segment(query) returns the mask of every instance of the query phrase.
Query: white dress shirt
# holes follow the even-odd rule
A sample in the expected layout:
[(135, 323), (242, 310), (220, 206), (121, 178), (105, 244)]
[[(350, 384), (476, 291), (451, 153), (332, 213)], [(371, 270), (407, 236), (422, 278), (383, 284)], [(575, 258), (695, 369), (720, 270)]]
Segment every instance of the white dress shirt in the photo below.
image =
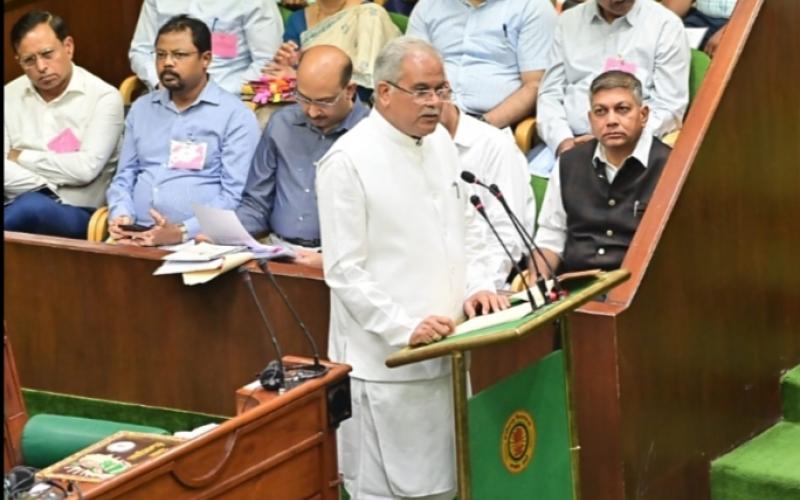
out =
[(736, 4), (737, 0), (695, 0), (695, 8), (702, 13), (708, 16), (729, 19)]
[(494, 108), (522, 86), (520, 73), (547, 69), (550, 64), (549, 54), (558, 15), (549, 0), (487, 0), (476, 7), (466, 0), (420, 0), (411, 13), (406, 34), (426, 40), (442, 54), (448, 79), (454, 90), (454, 98), (460, 108), (474, 114), (483, 114)]
[[(82, 68), (73, 64), (71, 78), (64, 93), (49, 102), (44, 101), (27, 76), (22, 75), (6, 85), (4, 95), (4, 199), (9, 201), (21, 194), (47, 187), (59, 196), (63, 202), (74, 206), (95, 207), (102, 205), (105, 199), (105, 190), (112, 177), (116, 164), (123, 125), (123, 106), (119, 91)], [(75, 151), (65, 150), (54, 145), (53, 140), (66, 133), (73, 138)], [(23, 150), (15, 162), (7, 158), (10, 149)]]
[(432, 379), (449, 374), (450, 360), (441, 358), (390, 369), (383, 364), (387, 356), (408, 345), (412, 332), (425, 317), (435, 314), (455, 318), (460, 316), (464, 299), (480, 289), (495, 291), (482, 263), (486, 253), (482, 232), (459, 177), (460, 166), (456, 149), (446, 130), (441, 125), (431, 134), (418, 140), (403, 134), (373, 109), (370, 115), (339, 139), (319, 162), (316, 183), (324, 258), (325, 279), (331, 290), (330, 359), (352, 365), (352, 377), (370, 381), (403, 381)]
[[(463, 168), (475, 174), (477, 178), (487, 185), (496, 184), (504, 195), (508, 205), (526, 229), (529, 235), (533, 234), (536, 212), (535, 202), (530, 184), (527, 161), (509, 134), (461, 112), (454, 139)], [(517, 262), (527, 251), (513, 224), (500, 203), (488, 190), (479, 186), (466, 184), (470, 194), (477, 194), (483, 202), (488, 216), (500, 236)], [(512, 268), (512, 263), (486, 223), (480, 221), (484, 231), (484, 240), (490, 248), (491, 258), (486, 267), (493, 279), (496, 288), (500, 289), (506, 286), (505, 280)]]
[(674, 13), (652, 0), (637, 0), (628, 13), (609, 24), (601, 17), (596, 0), (589, 1), (566, 11), (560, 16), (554, 40), (552, 59), (554, 63), (545, 73), (537, 100), (537, 132), (553, 153), (563, 140), (590, 132), (587, 114), (590, 108), (589, 87), (592, 80), (602, 72), (609, 58), (621, 59), (627, 64), (635, 65), (635, 75), (642, 82), (644, 102), (651, 108), (647, 130), (659, 137), (680, 128), (688, 103), (690, 47), (682, 22)]
[[(560, 177), (560, 159), (554, 168), (547, 187), (539, 216), (539, 223), (535, 238), (535, 242), (539, 247), (548, 249), (556, 253), (558, 257), (562, 258), (567, 235), (567, 216), (563, 202)], [(630, 156), (636, 158), (644, 168), (647, 168), (652, 144), (652, 135), (643, 132), (632, 154), (621, 162), (624, 164)], [(593, 162), (603, 161), (607, 182), (611, 184), (619, 170), (620, 166), (611, 165), (608, 161), (602, 144), (598, 143), (593, 156)], [(585, 167), (592, 168), (592, 164)]]
[(208, 71), (217, 84), (227, 91), (239, 95), (243, 83), (260, 78), (262, 68), (271, 61), (282, 41), (283, 24), (277, 4), (271, 0), (241, 0), (226, 2), (215, 0), (144, 0), (129, 52), (129, 57), (133, 72), (152, 89), (159, 83), (154, 57), (157, 32), (170, 18), (179, 14), (187, 14), (206, 23), (213, 33), (236, 36), (236, 55), (232, 57), (214, 55)]

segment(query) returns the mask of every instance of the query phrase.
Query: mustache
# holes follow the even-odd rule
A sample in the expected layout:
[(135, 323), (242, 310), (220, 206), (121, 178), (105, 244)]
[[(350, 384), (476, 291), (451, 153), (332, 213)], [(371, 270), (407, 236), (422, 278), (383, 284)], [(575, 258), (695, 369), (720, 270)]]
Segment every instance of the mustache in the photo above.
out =
[(162, 78), (167, 75), (173, 76), (177, 78), (180, 78), (180, 76), (176, 73), (173, 71), (166, 69), (159, 73), (159, 78)]
[(421, 112), (420, 116), (423, 117), (427, 117), (429, 116), (439, 118), (441, 111), (435, 108), (426, 108)]

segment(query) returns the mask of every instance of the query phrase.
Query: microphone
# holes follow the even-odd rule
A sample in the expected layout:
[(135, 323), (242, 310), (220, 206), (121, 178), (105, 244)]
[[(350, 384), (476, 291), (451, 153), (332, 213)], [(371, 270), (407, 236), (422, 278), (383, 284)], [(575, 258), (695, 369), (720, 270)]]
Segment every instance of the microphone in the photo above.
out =
[[(559, 296), (562, 297), (566, 296), (566, 292), (561, 286), (557, 276), (541, 250), (526, 230), (509, 206), (504, 196), (496, 184), (488, 185), (482, 182), (471, 172), (464, 170), (461, 174), (461, 179), (468, 183), (480, 185), (489, 191), (500, 202), (522, 240), (532, 261), (534, 269), (537, 275), (537, 279), (536, 283), (546, 301), (551, 302), (557, 300)], [(553, 280), (557, 293), (548, 292), (542, 273), (540, 271), (534, 255), (534, 247), (544, 262)]]
[[(567, 292), (563, 289), (557, 276), (543, 253), (534, 240), (527, 232), (522, 224), (509, 206), (504, 196), (496, 184), (492, 184), (487, 188), (501, 204), (520, 235), (528, 251), (533, 262), (534, 269), (537, 274), (537, 284), (548, 301), (554, 301), (561, 297), (566, 296)], [(547, 292), (544, 280), (536, 262), (533, 248), (538, 253), (552, 278), (557, 293)]]
[(274, 348), (278, 356), (277, 360), (270, 361), (267, 366), (259, 375), (259, 381), (262, 387), (266, 390), (280, 390), (284, 389), (285, 371), (282, 359), (283, 356), (274, 331), (270, 322), (264, 311), (255, 291), (249, 271), (242, 265), (239, 270), (260, 314), (263, 323), (268, 333)]
[(278, 283), (274, 275), (268, 265), (267, 259), (257, 259), (256, 263), (263, 273), (267, 275), (272, 285), (278, 292), (287, 308), (300, 328), (311, 347), (314, 355), (314, 364), (302, 366), (307, 370), (294, 370), (294, 375), (293, 380), (296, 376), (298, 380), (305, 380), (322, 376), (328, 372), (329, 368), (320, 363), (320, 357), (318, 348), (315, 341), (298, 313), (291, 303), (287, 295), (283, 289)]
[(486, 214), (484, 206), (479, 196), (474, 194), (470, 198), (471, 203), (488, 224), (494, 235), (507, 255), (511, 260), (512, 264), (519, 274), (523, 282), (533, 312), (537, 307), (537, 306), (528, 284), (518, 264), (511, 254), (493, 225)]

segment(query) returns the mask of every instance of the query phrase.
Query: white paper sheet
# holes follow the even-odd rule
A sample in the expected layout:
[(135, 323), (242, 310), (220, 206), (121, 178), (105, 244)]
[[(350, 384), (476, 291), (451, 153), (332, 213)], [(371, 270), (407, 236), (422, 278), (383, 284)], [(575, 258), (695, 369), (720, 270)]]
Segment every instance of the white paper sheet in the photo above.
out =
[(217, 244), (222, 245), (243, 245), (250, 249), (256, 258), (263, 258), (272, 259), (282, 257), (294, 258), (295, 254), (291, 249), (279, 246), (263, 245), (253, 238), (242, 225), (234, 211), (198, 205), (193, 205), (193, 209), (201, 228), (201, 232)]

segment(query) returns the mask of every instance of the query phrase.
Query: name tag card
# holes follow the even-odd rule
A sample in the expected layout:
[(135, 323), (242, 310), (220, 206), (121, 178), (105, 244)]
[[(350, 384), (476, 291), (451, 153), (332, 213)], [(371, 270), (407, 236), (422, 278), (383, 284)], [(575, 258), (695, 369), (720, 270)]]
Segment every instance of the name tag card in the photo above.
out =
[(56, 153), (67, 153), (79, 151), (81, 144), (79, 140), (74, 134), (70, 128), (66, 128), (47, 143), (47, 149)]
[(217, 57), (229, 59), (237, 57), (238, 51), (238, 36), (239, 35), (221, 32), (212, 32), (212, 54)]
[(205, 162), (207, 147), (207, 143), (203, 142), (185, 142), (172, 140), (170, 147), (170, 154), (168, 166), (173, 169), (194, 170), (201, 170)]
[(634, 62), (626, 61), (620, 58), (607, 58), (604, 64), (603, 68), (603, 72), (615, 70), (620, 71), (626, 72), (634, 75), (636, 74), (637, 66)]

